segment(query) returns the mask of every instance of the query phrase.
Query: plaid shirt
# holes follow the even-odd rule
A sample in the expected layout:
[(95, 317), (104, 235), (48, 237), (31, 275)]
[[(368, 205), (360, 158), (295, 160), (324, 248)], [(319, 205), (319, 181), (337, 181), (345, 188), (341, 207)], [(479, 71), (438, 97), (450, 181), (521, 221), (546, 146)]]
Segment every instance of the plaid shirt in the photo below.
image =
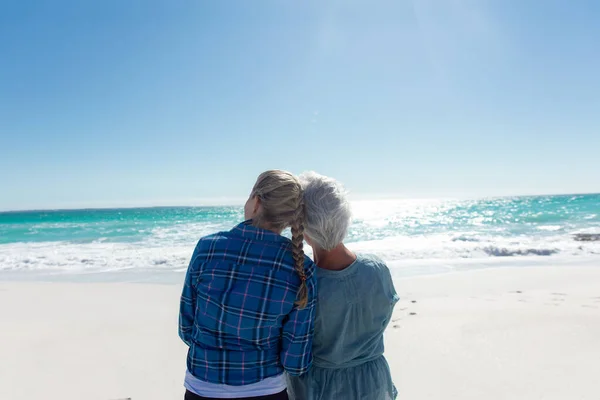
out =
[(187, 273), (180, 304), (179, 335), (189, 347), (187, 366), (192, 375), (207, 382), (234, 385), (251, 384), (287, 371), (290, 375), (300, 375), (307, 371), (312, 361), (311, 353), (316, 299), (316, 285), (315, 264), (306, 256), (305, 264), (308, 304), (306, 308), (299, 310), (294, 306), (301, 281), (294, 269), (290, 240), (270, 231), (257, 228), (246, 221), (230, 231), (217, 233), (200, 239), (193, 254)]

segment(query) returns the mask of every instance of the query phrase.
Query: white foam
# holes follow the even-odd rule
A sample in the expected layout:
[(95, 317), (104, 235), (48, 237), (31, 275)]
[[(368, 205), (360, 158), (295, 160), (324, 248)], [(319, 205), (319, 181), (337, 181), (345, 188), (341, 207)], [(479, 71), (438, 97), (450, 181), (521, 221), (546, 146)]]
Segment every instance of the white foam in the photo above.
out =
[(562, 229), (563, 227), (559, 225), (543, 225), (537, 227), (538, 230), (547, 231), (557, 231)]
[(443, 259), (447, 260), (469, 258), (485, 258), (491, 256), (526, 256), (562, 254), (572, 256), (600, 254), (600, 242), (589, 242), (583, 246), (569, 235), (562, 235), (538, 237), (521, 236), (511, 237), (489, 236), (480, 236), (468, 233), (461, 235), (442, 234), (423, 236), (398, 236), (380, 240), (349, 243), (349, 247), (356, 251), (371, 252), (379, 255), (389, 261), (419, 259)]
[(186, 267), (194, 247), (190, 246), (166, 246), (156, 247), (137, 244), (113, 243), (100, 243), (74, 244), (66, 242), (50, 243), (9, 244), (0, 246), (0, 270), (59, 271), (77, 273), (85, 272), (120, 271), (135, 269), (143, 271), (162, 269), (174, 269)]
[[(347, 243), (350, 249), (359, 252), (372, 253), (378, 255), (393, 267), (416, 274), (425, 272), (441, 272), (465, 267), (476, 268), (490, 263), (517, 264), (522, 261), (551, 264), (567, 259), (573, 262), (585, 258), (600, 260), (600, 242), (577, 242), (570, 233), (545, 233), (538, 236), (519, 236), (505, 237), (494, 234), (482, 235), (474, 231), (417, 236), (396, 236), (378, 240), (371, 240)], [(133, 272), (147, 274), (185, 271), (198, 237), (223, 229), (221, 224), (182, 224), (174, 226), (154, 228), (150, 236), (140, 242), (122, 243), (99, 240), (89, 243), (55, 242), (27, 243), (16, 243), (0, 245), (0, 272), (6, 272), (74, 274)], [(310, 248), (306, 246), (306, 253), (311, 256)]]

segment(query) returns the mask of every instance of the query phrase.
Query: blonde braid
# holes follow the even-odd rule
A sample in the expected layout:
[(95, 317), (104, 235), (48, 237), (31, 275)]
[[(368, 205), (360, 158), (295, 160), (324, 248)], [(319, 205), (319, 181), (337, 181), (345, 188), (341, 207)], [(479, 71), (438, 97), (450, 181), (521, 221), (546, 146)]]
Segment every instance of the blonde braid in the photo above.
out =
[(307, 296), (306, 275), (304, 269), (304, 253), (303, 249), (304, 233), (304, 203), (300, 198), (294, 219), (291, 224), (292, 242), (292, 252), (295, 263), (295, 269), (300, 278), (301, 282), (297, 295), (296, 306), (301, 309), (305, 308), (307, 304)]
[(252, 224), (260, 228), (280, 231), (289, 226), (291, 227), (292, 239), (292, 253), (296, 271), (301, 281), (297, 296), (296, 306), (301, 309), (307, 306), (307, 297), (306, 274), (304, 270), (304, 255), (303, 248), (305, 215), (304, 210), (303, 192), (300, 183), (296, 177), (288, 172), (280, 170), (270, 170), (260, 174), (251, 192), (251, 197), (257, 197), (260, 201), (262, 211), (252, 217)]

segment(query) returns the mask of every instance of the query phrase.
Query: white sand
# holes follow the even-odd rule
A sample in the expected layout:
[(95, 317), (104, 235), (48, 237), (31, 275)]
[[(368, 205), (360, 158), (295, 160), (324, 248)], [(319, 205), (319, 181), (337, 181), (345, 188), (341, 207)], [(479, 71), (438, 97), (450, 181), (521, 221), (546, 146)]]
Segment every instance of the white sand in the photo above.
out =
[(396, 310), (396, 315), (387, 333), (387, 355), (401, 399), (470, 399), (551, 400), (600, 399), (600, 268), (511, 268), (461, 273), (439, 277), (425, 277), (398, 282), (397, 289), (404, 298)]
[[(398, 280), (397, 289), (402, 298), (386, 336), (388, 358), (401, 399), (539, 399), (550, 400), (600, 399), (600, 268), (536, 268), (509, 268)], [(182, 399), (186, 349), (177, 336), (177, 319), (179, 287), (165, 285), (99, 284), (0, 283), (0, 400), (38, 399), (120, 399), (130, 397), (134, 400)]]

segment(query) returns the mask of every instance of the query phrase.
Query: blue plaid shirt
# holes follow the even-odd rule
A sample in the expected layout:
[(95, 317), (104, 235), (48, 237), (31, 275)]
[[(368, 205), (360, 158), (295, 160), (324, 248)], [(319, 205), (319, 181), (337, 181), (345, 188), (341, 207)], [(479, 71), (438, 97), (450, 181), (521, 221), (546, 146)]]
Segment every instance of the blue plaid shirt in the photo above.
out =
[(273, 232), (254, 227), (247, 220), (230, 231), (217, 233), (200, 239), (193, 254), (187, 273), (181, 299), (180, 310), (179, 335), (189, 347), (187, 366), (190, 373), (199, 379), (209, 382), (232, 385), (251, 384), (287, 371), (291, 375), (300, 375), (307, 371), (312, 361), (311, 353), (316, 299), (316, 266), (309, 258), (305, 257), (305, 268), (308, 297), (308, 306), (300, 310), (294, 305), (301, 281), (294, 269), (290, 240)]

